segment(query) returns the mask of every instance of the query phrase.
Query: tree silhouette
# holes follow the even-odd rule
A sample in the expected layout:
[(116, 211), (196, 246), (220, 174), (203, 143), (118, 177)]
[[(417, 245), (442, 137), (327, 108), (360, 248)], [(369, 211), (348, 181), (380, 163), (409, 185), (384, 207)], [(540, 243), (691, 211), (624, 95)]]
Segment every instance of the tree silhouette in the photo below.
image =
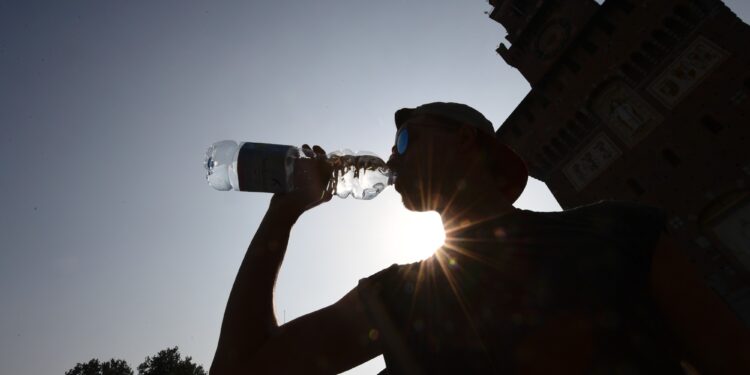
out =
[(125, 361), (123, 360), (110, 359), (108, 362), (100, 363), (100, 361), (96, 359), (92, 359), (86, 363), (77, 363), (75, 367), (65, 372), (65, 375), (133, 375), (133, 371)]
[(177, 347), (164, 349), (152, 357), (146, 357), (145, 361), (138, 366), (138, 371), (139, 375), (207, 375), (203, 367), (192, 362), (192, 358), (187, 356), (182, 360)]

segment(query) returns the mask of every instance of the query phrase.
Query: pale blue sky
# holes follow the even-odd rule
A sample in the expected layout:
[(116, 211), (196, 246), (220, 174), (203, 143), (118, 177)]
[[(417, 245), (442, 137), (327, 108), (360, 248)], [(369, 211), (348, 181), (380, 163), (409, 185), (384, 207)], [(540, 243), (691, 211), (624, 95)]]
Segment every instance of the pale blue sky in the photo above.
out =
[[(271, 196), (264, 194), (215, 191), (206, 185), (201, 167), (204, 149), (214, 141), (225, 139), (291, 144), (319, 144), (329, 151), (341, 148), (368, 150), (386, 156), (393, 142), (393, 111), (437, 100), (465, 102), (479, 109), (498, 127), (530, 89), (527, 83), (494, 52), (506, 32), (483, 13), (492, 8), (484, 1), (413, 0), (409, 1), (320, 0), (316, 1), (0, 1), (0, 167), (0, 244), (0, 374), (30, 375), (62, 373), (76, 363), (94, 359), (124, 358), (135, 368), (145, 356), (174, 345), (207, 367), (213, 356), (223, 311), (237, 269)], [(337, 199), (304, 215), (294, 228), (276, 291), (278, 318), (289, 320), (332, 303), (356, 285), (356, 281), (394, 263), (418, 260), (436, 245), (423, 239), (441, 229), (436, 215), (407, 213), (391, 188), (372, 201)], [(558, 206), (541, 183), (531, 183), (516, 206), (537, 210), (558, 210)], [(380, 357), (349, 373), (372, 374), (384, 367)], [(737, 13), (746, 18), (749, 4), (736, 0), (729, 4), (742, 4)]]

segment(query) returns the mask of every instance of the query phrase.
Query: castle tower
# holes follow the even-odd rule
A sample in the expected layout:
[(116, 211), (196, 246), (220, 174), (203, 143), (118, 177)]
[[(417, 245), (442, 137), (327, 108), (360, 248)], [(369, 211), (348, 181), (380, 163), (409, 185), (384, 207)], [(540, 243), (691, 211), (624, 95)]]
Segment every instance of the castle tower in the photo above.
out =
[(518, 69), (532, 86), (535, 86), (582, 29), (598, 8), (598, 4), (592, 0), (547, 1), (543, 0), (496, 0), (489, 3), (495, 7), (489, 17), (503, 25), (508, 33), (506, 39), (513, 44), (509, 47), (501, 43), (497, 51), (508, 64)]
[(490, 1), (495, 8), (490, 17), (506, 26), (510, 47), (501, 44), (497, 52), (530, 82), (532, 89), (496, 133), (526, 160), (532, 176), (545, 182), (564, 209), (605, 199), (635, 200), (665, 208), (669, 216), (669, 230), (716, 291), (745, 322), (750, 324), (750, 153), (748, 149), (750, 97), (750, 28), (719, 0), (606, 0), (601, 6), (590, 0), (558, 0), (516, 1)]

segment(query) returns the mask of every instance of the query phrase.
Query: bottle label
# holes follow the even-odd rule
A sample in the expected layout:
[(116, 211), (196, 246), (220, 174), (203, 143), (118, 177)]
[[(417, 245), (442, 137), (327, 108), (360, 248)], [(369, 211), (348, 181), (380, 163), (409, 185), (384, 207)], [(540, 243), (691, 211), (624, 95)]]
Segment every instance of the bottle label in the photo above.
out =
[(237, 160), (237, 170), (240, 190), (248, 192), (267, 192), (274, 193), (287, 192), (293, 189), (291, 178), (291, 168), (286, 168), (294, 149), (294, 146), (246, 142), (242, 146), (239, 152)]

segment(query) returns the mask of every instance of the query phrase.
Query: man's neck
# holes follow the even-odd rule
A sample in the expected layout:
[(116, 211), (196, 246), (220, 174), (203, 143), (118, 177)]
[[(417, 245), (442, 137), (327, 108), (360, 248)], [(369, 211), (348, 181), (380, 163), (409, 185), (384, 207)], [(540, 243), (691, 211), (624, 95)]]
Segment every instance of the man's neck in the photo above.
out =
[(447, 200), (438, 212), (441, 216), (447, 239), (462, 232), (476, 228), (495, 220), (516, 210), (499, 192), (489, 189), (463, 189), (456, 192), (455, 196), (451, 199)]

